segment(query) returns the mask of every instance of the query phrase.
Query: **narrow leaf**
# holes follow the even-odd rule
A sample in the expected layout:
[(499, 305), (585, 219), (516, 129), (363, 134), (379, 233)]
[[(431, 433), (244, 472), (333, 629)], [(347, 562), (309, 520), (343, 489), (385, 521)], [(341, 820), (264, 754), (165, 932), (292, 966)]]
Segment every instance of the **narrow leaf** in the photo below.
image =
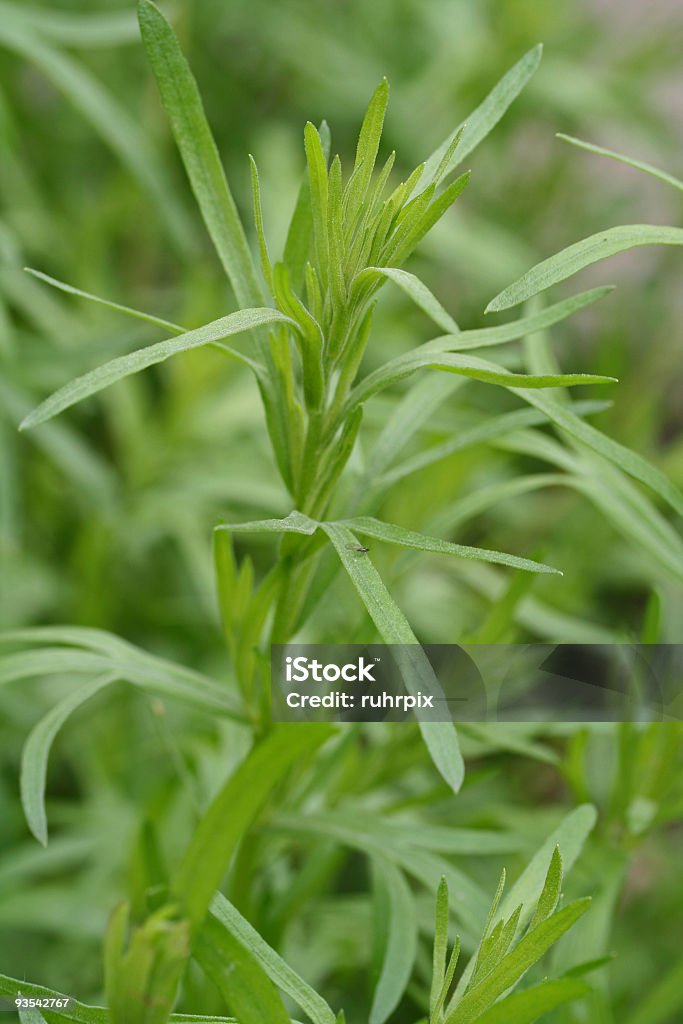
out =
[(202, 968), (213, 982), (231, 1011), (242, 1024), (290, 1024), (290, 1019), (277, 992), (259, 963), (246, 947), (214, 918), (210, 918), (197, 939), (195, 954)]
[(608, 437), (575, 415), (568, 409), (549, 396), (533, 391), (513, 388), (523, 399), (543, 412), (550, 420), (576, 440), (580, 441), (631, 476), (645, 484), (653, 490), (675, 510), (679, 515), (683, 515), (683, 495), (661, 471), (638, 454)]
[[(288, 269), (293, 288), (298, 290), (303, 282), (304, 269), (309, 258), (313, 228), (311, 202), (311, 195), (308, 174), (307, 172), (302, 182), (289, 226), (284, 249), (283, 260)], [(323, 121), (319, 129), (325, 160), (329, 156), (330, 136), (327, 124)]]
[(139, 310), (112, 301), (81, 290), (69, 284), (54, 278), (40, 271), (26, 267), (25, 271), (34, 277), (66, 293), (100, 304), (107, 308), (133, 317), (177, 333), (183, 333), (186, 329), (179, 325)]
[(216, 890), (220, 884), (236, 847), (246, 830), (286, 771), (297, 761), (311, 755), (331, 734), (331, 727), (308, 723), (304, 728), (276, 727), (261, 744), (253, 750), (221, 788), (198, 824), (180, 866), (173, 886), (174, 894), (181, 904), (194, 932), (200, 927)]
[(386, 542), (403, 547), (429, 552), (444, 554), (451, 554), (470, 559), (497, 563), (531, 572), (562, 574), (560, 571), (544, 564), (505, 553), (456, 544), (435, 538), (369, 517), (358, 517), (340, 522), (341, 524), (363, 535), (375, 537)]
[(219, 922), (244, 946), (259, 963), (272, 982), (289, 996), (307, 1015), (314, 1024), (334, 1024), (336, 1018), (334, 1013), (325, 1000), (302, 979), (262, 937), (228, 900), (218, 891), (211, 904), (211, 914)]
[(529, 927), (533, 929), (552, 914), (555, 910), (560, 898), (563, 874), (562, 859), (558, 845), (553, 853), (543, 889), (539, 898), (536, 910)]
[(562, 321), (578, 311), (599, 300), (614, 290), (612, 286), (604, 286), (580, 293), (560, 302), (548, 306), (540, 311), (502, 325), (462, 331), (432, 340), (419, 347), (421, 351), (461, 351), (504, 344), (546, 329)]
[[(520, 903), (523, 909), (519, 919), (522, 926), (529, 921), (541, 895), (554, 853), (558, 846), (561, 850), (565, 875), (574, 864), (597, 820), (597, 813), (594, 805), (584, 804), (571, 811), (548, 837), (535, 854), (507, 895), (501, 902), (493, 918), (496, 923), (506, 919)], [(476, 961), (474, 956), (468, 964), (456, 987), (456, 998), (464, 992), (471, 978)]]
[(432, 1016), (441, 992), (445, 976), (448, 941), (449, 919), (449, 900), (448, 885), (445, 877), (442, 877), (437, 891), (433, 953), (432, 970), (432, 978), (430, 994), (430, 1014)]
[(570, 1002), (588, 995), (591, 990), (585, 983), (572, 979), (545, 981), (522, 992), (513, 993), (497, 1003), (481, 1016), (477, 1018), (477, 1024), (533, 1024), (546, 1014)]
[(250, 251), (204, 110), (195, 80), (171, 27), (151, 0), (138, 0), (138, 15), (143, 42), (189, 179), (208, 231), (240, 305), (253, 306), (262, 303), (262, 295)]
[[(479, 424), (464, 430), (440, 444), (432, 446), (402, 462), (379, 478), (383, 486), (388, 487), (403, 478), (453, 454), (472, 446), (488, 442), (495, 442), (498, 438), (507, 437), (514, 431), (548, 422), (548, 417), (538, 409), (521, 409), (487, 418)], [(599, 402), (575, 402), (572, 408), (576, 414), (585, 415), (603, 411), (609, 407), (609, 403)], [(518, 479), (527, 480), (529, 478), (517, 478), (513, 481), (507, 480), (495, 486), (506, 488), (509, 484), (514, 489)], [(480, 490), (469, 496), (476, 500)]]
[(273, 294), (273, 287), (272, 268), (268, 252), (263, 223), (263, 216), (258, 169), (254, 159), (250, 153), (250, 161), (253, 211), (258, 241), (262, 274), (271, 294)]
[(518, 943), (484, 979), (467, 992), (453, 1012), (447, 1016), (445, 1024), (468, 1024), (479, 1019), (483, 1013), (491, 1007), (501, 995), (513, 985), (558, 941), (589, 908), (591, 900), (586, 898), (575, 901), (554, 914), (535, 929), (527, 933)]
[[(75, 404), (126, 377), (161, 362), (178, 353), (206, 345), (269, 323), (282, 322), (295, 326), (294, 322), (278, 311), (266, 308), (240, 310), (196, 329), (117, 358), (74, 380), (53, 394), (24, 419), (19, 428), (23, 430), (47, 420)], [(256, 369), (260, 364), (253, 364)]]
[(357, 172), (349, 198), (348, 211), (347, 215), (350, 221), (354, 220), (363, 203), (373, 172), (379, 147), (388, 100), (389, 92), (389, 83), (385, 77), (375, 90), (368, 107), (360, 131), (357, 147), (354, 168)]
[(486, 312), (498, 311), (516, 306), (553, 285), (570, 277), (591, 264), (632, 248), (647, 245), (683, 245), (683, 228), (649, 225), (622, 225), (610, 228), (581, 240), (536, 265), (520, 278), (497, 295), (487, 306)]
[(396, 357), (364, 378), (352, 391), (347, 402), (347, 413), (385, 388), (422, 369), (435, 369), (456, 374), (483, 382), (511, 388), (546, 388), (576, 386), (584, 384), (595, 384), (614, 383), (616, 378), (606, 376), (583, 374), (535, 375), (516, 374), (507, 370), (503, 367), (472, 355), (466, 357), (455, 353), (444, 353), (416, 350)]
[(375, 988), (368, 1024), (384, 1024), (397, 1007), (410, 979), (417, 949), (417, 921), (413, 896), (402, 872), (389, 861), (374, 859), (373, 882), (380, 891), (385, 912), (376, 916), (377, 923), (383, 933), (384, 956), (380, 975)]
[(108, 673), (92, 679), (58, 703), (34, 727), (25, 743), (22, 753), (20, 784), (22, 805), (31, 832), (43, 845), (47, 845), (47, 824), (44, 799), (48, 759), (52, 743), (58, 731), (70, 715), (83, 703), (96, 693), (116, 680), (118, 676), (114, 673)]
[(607, 157), (628, 165), (651, 175), (666, 183), (671, 185), (679, 190), (683, 191), (683, 181), (650, 164), (562, 133), (557, 133), (557, 138), (598, 155)]
[(328, 193), (328, 177), (326, 161), (319, 133), (309, 121), (305, 126), (304, 139), (308, 169), (315, 248), (319, 271), (323, 284), (327, 284), (329, 256), (327, 217)]
[(427, 183), (433, 180), (442, 163), (444, 156), (458, 133), (462, 131), (462, 136), (450, 162), (445, 168), (441, 168), (441, 176), (445, 176), (457, 167), (480, 143), (498, 123), (538, 68), (542, 54), (542, 45), (538, 44), (527, 52), (501, 79), (477, 108), (444, 141), (427, 160), (422, 183)]
[(269, 519), (244, 523), (224, 524), (217, 525), (216, 530), (226, 530), (230, 532), (249, 532), (298, 533), (310, 535), (315, 532), (319, 524), (301, 513), (293, 511), (285, 519)]
[[(429, 662), (411, 629), (407, 620), (393, 600), (369, 558), (359, 558), (352, 549), (357, 545), (357, 540), (349, 528), (340, 523), (322, 523), (322, 527), (332, 542), (342, 563), (385, 643), (400, 645), (399, 655), (401, 659), (400, 668), (408, 691), (440, 692), (440, 687)], [(434, 763), (445, 780), (456, 793), (460, 790), (464, 776), (464, 766), (455, 728), (449, 723), (419, 721), (419, 727)]]
[(369, 267), (362, 271), (354, 280), (352, 284), (352, 289), (361, 287), (365, 283), (378, 279), (385, 278), (392, 281), (406, 293), (413, 301), (421, 309), (440, 327), (452, 335), (457, 333), (459, 329), (457, 324), (423, 282), (413, 274), (396, 268)]

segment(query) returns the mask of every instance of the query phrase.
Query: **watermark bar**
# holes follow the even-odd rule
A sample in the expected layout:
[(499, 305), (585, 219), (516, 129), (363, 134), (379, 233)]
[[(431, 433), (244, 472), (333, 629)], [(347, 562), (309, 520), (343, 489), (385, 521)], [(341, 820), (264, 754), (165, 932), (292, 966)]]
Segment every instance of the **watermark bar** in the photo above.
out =
[(388, 645), (319, 645), (293, 644), (272, 646), (272, 699), (274, 720), (289, 722), (333, 721), (340, 722), (423, 721), (440, 722), (645, 722), (683, 719), (683, 645), (671, 644)]

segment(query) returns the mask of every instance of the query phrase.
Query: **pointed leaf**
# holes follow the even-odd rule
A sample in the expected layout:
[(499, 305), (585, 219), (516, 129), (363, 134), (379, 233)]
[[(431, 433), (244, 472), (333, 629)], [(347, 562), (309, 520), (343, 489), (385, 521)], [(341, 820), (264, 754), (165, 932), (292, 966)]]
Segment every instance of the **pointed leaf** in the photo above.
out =
[(575, 901), (554, 914), (535, 929), (527, 933), (518, 943), (483, 980), (470, 989), (451, 1013), (447, 1016), (445, 1024), (471, 1024), (493, 1005), (499, 997), (518, 981), (583, 915), (589, 908), (591, 900), (586, 898)]
[(373, 93), (362, 124), (358, 141), (354, 166), (357, 171), (349, 196), (348, 215), (350, 221), (354, 220), (363, 203), (373, 172), (380, 142), (389, 93), (389, 82), (384, 78)]
[(437, 892), (432, 967), (432, 979), (430, 993), (430, 1016), (433, 1014), (443, 986), (446, 970), (446, 962), (448, 943), (449, 919), (449, 897), (447, 880), (442, 875)]
[(553, 422), (572, 437), (586, 445), (631, 476), (645, 484), (661, 496), (679, 515), (683, 515), (683, 495), (661, 471), (638, 454), (616, 442), (573, 414), (571, 411), (551, 397), (538, 392), (513, 388), (512, 390), (529, 403), (542, 411)]
[(427, 160), (423, 180), (425, 184), (433, 180), (450, 145), (458, 132), (462, 131), (460, 142), (448, 166), (440, 171), (442, 176), (447, 175), (471, 153), (498, 123), (538, 68), (542, 54), (542, 45), (538, 44), (526, 53), (504, 76), (491, 91), (484, 100), (436, 150)]
[(290, 1019), (276, 990), (256, 958), (235, 936), (214, 918), (210, 918), (197, 939), (195, 955), (202, 968), (215, 985), (231, 1011), (242, 1024), (290, 1024)]
[(172, 29), (157, 7), (149, 0), (138, 0), (138, 15), (143, 42), (191, 185), (208, 231), (240, 305), (245, 307), (259, 305), (262, 301), (262, 295), (245, 235), (204, 110), (195, 80)]
[(179, 325), (147, 313), (92, 294), (84, 291), (32, 268), (26, 267), (25, 271), (34, 277), (66, 293), (94, 302), (114, 311), (122, 313), (177, 333), (183, 333), (186, 329)]
[(513, 307), (554, 285), (570, 277), (591, 264), (635, 247), (647, 245), (683, 245), (683, 228), (643, 224), (645, 225), (622, 225), (610, 228), (581, 240), (538, 264), (492, 299), (485, 312), (498, 311)]
[(542, 892), (539, 898), (537, 906), (529, 928), (532, 929), (545, 920), (554, 912), (560, 899), (563, 873), (562, 859), (559, 846), (555, 847)]
[(605, 296), (615, 289), (611, 286), (604, 286), (580, 293), (529, 315), (501, 325), (462, 331), (448, 336), (434, 339), (419, 347), (419, 351), (461, 351), (499, 345), (526, 337), (530, 334), (545, 330)]
[[(411, 693), (421, 689), (425, 692), (440, 691), (438, 681), (428, 660), (412, 631), (407, 620), (393, 600), (368, 557), (359, 558), (353, 550), (357, 545), (357, 540), (349, 528), (340, 523), (321, 523), (332, 542), (342, 563), (385, 643), (399, 645), (400, 668), (407, 688)], [(464, 765), (459, 747), (456, 730), (450, 722), (431, 722), (419, 721), (419, 727), (434, 763), (445, 780), (456, 793), (460, 790), (464, 776)]]
[(371, 536), (402, 547), (443, 554), (451, 554), (466, 558), (497, 563), (531, 572), (563, 574), (560, 571), (544, 564), (505, 553), (456, 544), (435, 538), (369, 517), (356, 517), (339, 523), (365, 536)]
[(301, 513), (293, 511), (285, 519), (269, 519), (244, 523), (226, 524), (221, 524), (216, 527), (217, 531), (226, 530), (230, 532), (263, 532), (286, 533), (292, 532), (310, 535), (315, 532), (319, 524)]
[(683, 192), (683, 181), (648, 163), (633, 158), (562, 133), (557, 133), (557, 138), (601, 156), (607, 157), (623, 163), (649, 174), (670, 185)]
[(421, 350), (417, 350), (396, 357), (364, 378), (352, 391), (347, 402), (347, 414), (383, 389), (420, 370), (429, 368), (453, 373), (484, 382), (512, 388), (532, 388), (536, 389), (594, 384), (614, 383), (616, 379), (612, 377), (584, 374), (546, 375), (529, 375), (513, 373), (498, 365), (472, 355), (464, 356), (454, 353), (439, 353)]
[(413, 896), (402, 872), (388, 860), (374, 858), (373, 863), (373, 880), (381, 895), (382, 911), (374, 917), (382, 933), (384, 956), (380, 975), (375, 987), (369, 1018), (369, 1024), (384, 1024), (397, 1007), (410, 979), (417, 950), (417, 920)]
[(21, 788), (21, 798), (28, 825), (34, 835), (43, 845), (47, 845), (47, 824), (44, 799), (48, 759), (52, 743), (58, 731), (70, 715), (83, 703), (100, 690), (114, 682), (117, 678), (116, 673), (109, 673), (92, 679), (58, 703), (41, 719), (31, 732), (23, 748), (20, 780)]
[(477, 1024), (533, 1024), (546, 1014), (567, 1003), (588, 995), (591, 989), (582, 982), (571, 979), (561, 979), (543, 982), (524, 991), (514, 993), (501, 1000), (481, 1016), (477, 1018)]
[(352, 288), (358, 288), (367, 282), (383, 278), (393, 281), (399, 287), (439, 326), (451, 334), (456, 334), (459, 329), (457, 324), (423, 282), (413, 274), (396, 268), (369, 267), (362, 271), (353, 281)]
[(334, 1024), (336, 1018), (334, 1013), (325, 1000), (302, 979), (262, 937), (228, 900), (222, 893), (217, 892), (211, 904), (211, 914), (219, 922), (244, 946), (259, 963), (272, 982), (292, 999), (307, 1015), (314, 1024)]
[[(161, 362), (178, 353), (206, 345), (269, 323), (282, 322), (295, 326), (294, 322), (276, 310), (265, 308), (240, 310), (196, 329), (117, 358), (74, 380), (53, 394), (23, 420), (20, 429), (26, 429), (49, 419), (75, 404), (126, 377)], [(250, 364), (260, 372), (259, 363)]]
[(262, 274), (271, 294), (273, 294), (273, 285), (272, 268), (264, 231), (263, 216), (258, 168), (254, 159), (250, 153), (250, 159), (253, 211), (258, 241)]
[(181, 863), (173, 887), (174, 894), (182, 906), (194, 934), (201, 925), (215, 892), (219, 887), (238, 842), (286, 771), (297, 761), (311, 755), (333, 732), (329, 726), (309, 723), (303, 728), (287, 726), (275, 728), (261, 744), (254, 749), (223, 785), (200, 820)]

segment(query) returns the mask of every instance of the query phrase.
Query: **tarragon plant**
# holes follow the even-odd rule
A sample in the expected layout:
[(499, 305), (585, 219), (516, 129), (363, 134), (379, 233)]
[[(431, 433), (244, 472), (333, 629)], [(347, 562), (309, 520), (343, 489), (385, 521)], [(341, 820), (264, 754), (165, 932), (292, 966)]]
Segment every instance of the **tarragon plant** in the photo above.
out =
[[(597, 300), (610, 289), (597, 288), (546, 306), (530, 307), (514, 322), (463, 331), (430, 291), (405, 265), (418, 243), (462, 194), (469, 174), (452, 175), (505, 112), (538, 66), (540, 47), (525, 54), (462, 125), (399, 185), (392, 183), (393, 154), (376, 170), (388, 94), (386, 80), (377, 87), (362, 123), (353, 167), (345, 174), (325, 124), (305, 128), (306, 171), (280, 260), (269, 251), (256, 164), (251, 160), (253, 211), (259, 255), (257, 270), (191, 73), (169, 24), (150, 0), (140, 0), (139, 17), (143, 40), (197, 202), (236, 299), (238, 309), (194, 330), (100, 299), (38, 273), (55, 286), (151, 322), (171, 336), (112, 361), (62, 387), (24, 420), (23, 427), (35, 426), (126, 377), (184, 351), (209, 345), (247, 366), (258, 383), (275, 464), (290, 497), (292, 510), (285, 518), (219, 525), (215, 535), (216, 573), (222, 620), (240, 693), (236, 697), (212, 680), (143, 652), (122, 640), (93, 630), (44, 628), (9, 638), (34, 649), (2, 658), (4, 681), (57, 672), (87, 672), (89, 681), (54, 708), (29, 736), (23, 759), (22, 796), (29, 824), (40, 841), (48, 841), (43, 795), (49, 747), (59, 727), (79, 704), (117, 679), (250, 724), (256, 737), (253, 749), (204, 812), (176, 871), (149, 870), (147, 917), (131, 933), (126, 905), (114, 913), (105, 945), (107, 1011), (73, 1004), (67, 1019), (132, 1024), (162, 1024), (169, 1019), (204, 1020), (170, 1014), (189, 959), (192, 954), (242, 1024), (286, 1024), (290, 1019), (277, 989), (289, 996), (314, 1024), (335, 1024), (343, 1019), (285, 963), (217, 889), (245, 833), (285, 779), (294, 774), (293, 801), (273, 827), (324, 836), (352, 846), (372, 860), (387, 904), (385, 954), (371, 1015), (371, 1024), (382, 1024), (395, 1009), (410, 978), (415, 954), (416, 917), (404, 870), (426, 885), (441, 862), (406, 837), (394, 847), (376, 821), (351, 827), (305, 811), (305, 768), (334, 732), (330, 726), (271, 726), (267, 648), (295, 637), (306, 625), (341, 563), (384, 642), (404, 645), (406, 685), (413, 686), (432, 671), (409, 624), (373, 564), (365, 539), (537, 573), (559, 570), (516, 555), (455, 544), (375, 517), (384, 491), (396, 480), (469, 445), (504, 438), (519, 450), (558, 463), (564, 482), (587, 496), (628, 536), (635, 537), (675, 576), (683, 578), (682, 544), (670, 525), (627, 477), (642, 481), (681, 514), (683, 497), (658, 469), (587, 424), (586, 416), (602, 406), (546, 390), (612, 382), (612, 377), (557, 373), (548, 352), (529, 339)], [(579, 808), (539, 852), (504, 903), (500, 887), (479, 942), (474, 923), (484, 920), (480, 888), (453, 869), (466, 941), (475, 954), (454, 986), (459, 945), (447, 963), (448, 901), (446, 882), (439, 889), (429, 1024), (527, 1023), (585, 992), (580, 980), (543, 981), (518, 993), (510, 990), (587, 909), (583, 900), (558, 908), (563, 869), (574, 860), (595, 819), (592, 808)], [(602, 257), (638, 244), (682, 244), (681, 229), (640, 226), (609, 229), (540, 264), (491, 302), (491, 311), (511, 308)], [(417, 456), (396, 461), (435, 406), (467, 379), (504, 388), (525, 403)], [(386, 283), (399, 287), (440, 330), (437, 337), (377, 367), (372, 357), (374, 298)], [(361, 469), (351, 466), (367, 401), (422, 370), (440, 371), (406, 392)], [(460, 788), (464, 770), (455, 729), (449, 722), (420, 726), (434, 764), (454, 792)], [(280, 535), (271, 570), (258, 579), (249, 557), (237, 564), (231, 537), (241, 531)], [(524, 339), (526, 347), (511, 369), (509, 351), (497, 363), (471, 353)], [(562, 446), (534, 428), (550, 422), (560, 429)], [(17, 983), (4, 978), (0, 992), (16, 994)], [(21, 990), (39, 997), (47, 991), (25, 984)], [(30, 1010), (21, 1019), (35, 1023), (41, 1015)]]

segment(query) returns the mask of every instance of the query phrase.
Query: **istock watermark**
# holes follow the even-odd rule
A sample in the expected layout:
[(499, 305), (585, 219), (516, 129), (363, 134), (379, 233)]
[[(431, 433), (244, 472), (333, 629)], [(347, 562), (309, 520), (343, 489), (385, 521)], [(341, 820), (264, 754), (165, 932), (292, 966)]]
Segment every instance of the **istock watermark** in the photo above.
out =
[(272, 647), (272, 695), (274, 719), (281, 721), (398, 721), (416, 719), (423, 721), (598, 722), (681, 720), (683, 716), (683, 645), (600, 644), (460, 645), (289, 645)]

